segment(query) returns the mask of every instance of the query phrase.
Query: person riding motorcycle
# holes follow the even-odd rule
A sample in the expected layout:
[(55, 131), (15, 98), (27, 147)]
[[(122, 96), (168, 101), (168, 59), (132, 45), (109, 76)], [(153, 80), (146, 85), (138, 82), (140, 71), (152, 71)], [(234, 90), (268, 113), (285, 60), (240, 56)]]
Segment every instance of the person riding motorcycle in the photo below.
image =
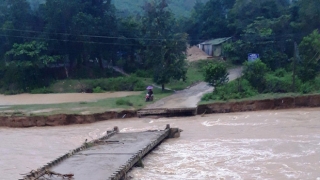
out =
[(153, 93), (152, 89), (148, 89), (147, 96), (146, 97), (146, 101), (153, 101)]
[(153, 93), (152, 89), (149, 89), (148, 92), (149, 97), (150, 97), (154, 94)]

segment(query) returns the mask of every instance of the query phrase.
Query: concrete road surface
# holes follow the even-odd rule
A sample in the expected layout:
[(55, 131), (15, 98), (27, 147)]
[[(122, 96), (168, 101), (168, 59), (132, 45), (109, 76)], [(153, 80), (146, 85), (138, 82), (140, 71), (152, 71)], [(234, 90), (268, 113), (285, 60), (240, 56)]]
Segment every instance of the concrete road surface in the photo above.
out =
[[(147, 106), (147, 109), (160, 108), (189, 108), (196, 107), (198, 102), (200, 101), (202, 96), (205, 94), (213, 91), (213, 87), (209, 86), (206, 82), (202, 82), (188, 89), (182, 90), (183, 91), (178, 91), (172, 95), (162, 99), (154, 103)], [(238, 67), (229, 70), (229, 81), (231, 81), (236, 79), (241, 76), (242, 72), (242, 67)]]

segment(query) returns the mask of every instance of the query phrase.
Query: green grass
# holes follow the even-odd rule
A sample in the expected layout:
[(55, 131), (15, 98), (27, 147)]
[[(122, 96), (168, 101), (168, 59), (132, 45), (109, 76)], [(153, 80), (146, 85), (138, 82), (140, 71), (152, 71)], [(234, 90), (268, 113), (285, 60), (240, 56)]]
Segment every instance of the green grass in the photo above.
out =
[[(146, 92), (144, 92), (139, 95), (130, 96), (118, 98), (112, 98), (99, 100), (95, 102), (87, 102), (67, 103), (55, 104), (33, 105), (19, 105), (11, 106), (0, 111), (0, 115), (9, 116), (27, 116), (41, 115), (64, 114), (79, 114), (86, 113), (88, 114), (99, 113), (112, 110), (116, 111), (127, 110), (135, 110), (143, 108), (153, 102), (145, 102), (145, 96)], [(154, 101), (156, 101), (172, 94), (172, 91), (166, 91), (162, 92), (161, 90), (155, 89), (154, 91), (155, 97)], [(126, 102), (119, 104), (119, 101)], [(45, 112), (46, 110), (50, 110), (49, 112)]]
[(208, 104), (216, 103), (227, 102), (236, 102), (252, 100), (257, 100), (272, 99), (288, 97), (292, 97), (303, 96), (311, 95), (320, 94), (320, 92), (316, 93), (305, 94), (299, 93), (274, 93), (258, 94), (258, 95), (246, 98), (238, 99), (230, 99), (225, 101), (219, 100), (215, 100), (203, 101), (203, 99), (200, 103), (199, 101), (199, 105)]

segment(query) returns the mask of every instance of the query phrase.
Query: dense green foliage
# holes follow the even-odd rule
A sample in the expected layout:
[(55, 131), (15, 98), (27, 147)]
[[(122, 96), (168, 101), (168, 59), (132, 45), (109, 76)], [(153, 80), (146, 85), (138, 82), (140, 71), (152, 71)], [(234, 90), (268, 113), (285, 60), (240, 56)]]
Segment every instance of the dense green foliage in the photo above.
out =
[(235, 81), (231, 81), (231, 82), (223, 86), (217, 88), (217, 91), (215, 91), (211, 93), (205, 94), (202, 98), (202, 100), (207, 101), (212, 100), (223, 101), (233, 99), (240, 99), (250, 97), (255, 95), (259, 93), (250, 85), (250, 84), (247, 80), (243, 79)]
[(245, 62), (244, 65), (243, 75), (245, 79), (247, 79), (251, 85), (252, 86), (257, 89), (260, 91), (258, 92), (262, 92), (265, 87), (265, 76), (268, 70), (267, 66), (259, 59), (253, 62)]
[(319, 60), (320, 58), (320, 35), (317, 29), (308, 36), (304, 37), (301, 43), (300, 44), (300, 48), (302, 56), (302, 60), (298, 73), (299, 78), (303, 81), (306, 82), (310, 80), (314, 80), (320, 68)]
[(58, 81), (51, 86), (50, 89), (51, 91), (56, 93), (75, 92), (83, 92), (90, 91), (92, 90), (97, 92), (110, 91), (143, 91), (145, 88), (146, 84), (140, 79), (134, 76), (133, 76), (128, 77), (108, 78), (101, 79), (97, 79), (91, 80), (93, 79), (72, 80), (68, 80)]
[[(141, 12), (141, 5), (142, 7), (145, 2), (149, 2), (145, 0), (144, 0), (116, 0), (113, 2), (115, 6), (120, 12), (120, 14), (126, 16), (134, 14), (144, 14), (142, 13)], [(174, 13), (177, 17), (186, 17), (190, 16), (190, 12), (191, 12), (194, 6), (194, 5), (197, 1), (204, 2), (209, 1), (207, 0), (169, 0), (169, 7)]]
[[(57, 80), (70, 79), (70, 80), (107, 78), (112, 81), (120, 75), (112, 69), (123, 69), (126, 73), (152, 78), (154, 82), (163, 85), (174, 82), (181, 82), (186, 80), (187, 68), (185, 52), (188, 43), (192, 45), (214, 38), (231, 37), (233, 41), (223, 45), (223, 55), (235, 64), (242, 64), (247, 61), (248, 53), (256, 53), (260, 55), (261, 63), (249, 71), (245, 70), (244, 77), (247, 81), (239, 80), (247, 88), (247, 83), (258, 92), (290, 92), (289, 85), (293, 83), (290, 76), (296, 77), (295, 88), (291, 88), (305, 92), (315, 90), (306, 85), (316, 80), (319, 73), (320, 45), (320, 37), (319, 33), (320, 25), (320, 0), (217, 0), (150, 0), (146, 1), (140, 0), (133, 1), (123, 0), (3, 0), (0, 7), (0, 93), (38, 92), (52, 92), (45, 88)], [(105, 85), (94, 85), (91, 90), (98, 92), (122, 89), (136, 89), (134, 88), (109, 88)], [(298, 48), (293, 47), (295, 42), (299, 44)], [(131, 85), (136, 81), (132, 79)]]
[(261, 93), (271, 94), (274, 93), (288, 93), (295, 92), (294, 89), (303, 94), (306, 93), (313, 93), (320, 92), (320, 77), (314, 79), (310, 81), (304, 83), (296, 76), (295, 88), (293, 88), (292, 77), (292, 73), (287, 71), (284, 69), (278, 69), (275, 71), (270, 71), (270, 69), (267, 69), (265, 64), (259, 60), (256, 61), (249, 63), (244, 63), (244, 76), (236, 80), (222, 86), (218, 87), (216, 91), (207, 94), (202, 97), (202, 101), (208, 101), (213, 100), (218, 101), (222, 101), (234, 99), (239, 99), (252, 97)]
[[(141, 8), (141, 6), (143, 6), (145, 2), (148, 2), (148, 0), (115, 0), (112, 2), (117, 9), (118, 10), (118, 14), (122, 16), (129, 16), (137, 14), (143, 15)], [(194, 6), (197, 1), (202, 2), (206, 2), (209, 0), (170, 0), (169, 3), (169, 8), (174, 12), (175, 16), (180, 17), (189, 17)], [(33, 9), (39, 6), (39, 4), (45, 3), (46, 0), (27, 0), (30, 4), (32, 8)]]
[(217, 90), (216, 88), (223, 85), (227, 83), (229, 79), (228, 76), (229, 75), (227, 71), (227, 69), (225, 65), (221, 63), (210, 63), (204, 68), (204, 72), (205, 82), (214, 87), (217, 92)]

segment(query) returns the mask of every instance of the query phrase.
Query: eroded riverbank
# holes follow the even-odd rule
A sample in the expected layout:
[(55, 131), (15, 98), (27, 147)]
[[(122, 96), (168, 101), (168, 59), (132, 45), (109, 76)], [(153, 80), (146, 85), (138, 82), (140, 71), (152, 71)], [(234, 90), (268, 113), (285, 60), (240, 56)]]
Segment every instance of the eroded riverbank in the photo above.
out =
[[(304, 95), (306, 96), (289, 97), (277, 98), (273, 99), (253, 100), (248, 100), (236, 102), (228, 102), (199, 105), (196, 107), (194, 107), (194, 114), (202, 114), (225, 113), (235, 112), (254, 111), (269, 110), (290, 109), (299, 108), (320, 107), (320, 95)], [(85, 115), (73, 114), (61, 114), (45, 116), (14, 116), (10, 115), (4, 116), (0, 116), (0, 126), (7, 127), (23, 127), (46, 126), (59, 126), (75, 124), (82, 124), (93, 123), (112, 119), (123, 118), (128, 118), (137, 117), (137, 110), (126, 110), (121, 112), (113, 111), (107, 111), (103, 113), (89, 114)], [(166, 115), (175, 116), (175, 110), (177, 115), (183, 115), (179, 109), (172, 109), (171, 113)], [(150, 109), (151, 111), (154, 109)]]

